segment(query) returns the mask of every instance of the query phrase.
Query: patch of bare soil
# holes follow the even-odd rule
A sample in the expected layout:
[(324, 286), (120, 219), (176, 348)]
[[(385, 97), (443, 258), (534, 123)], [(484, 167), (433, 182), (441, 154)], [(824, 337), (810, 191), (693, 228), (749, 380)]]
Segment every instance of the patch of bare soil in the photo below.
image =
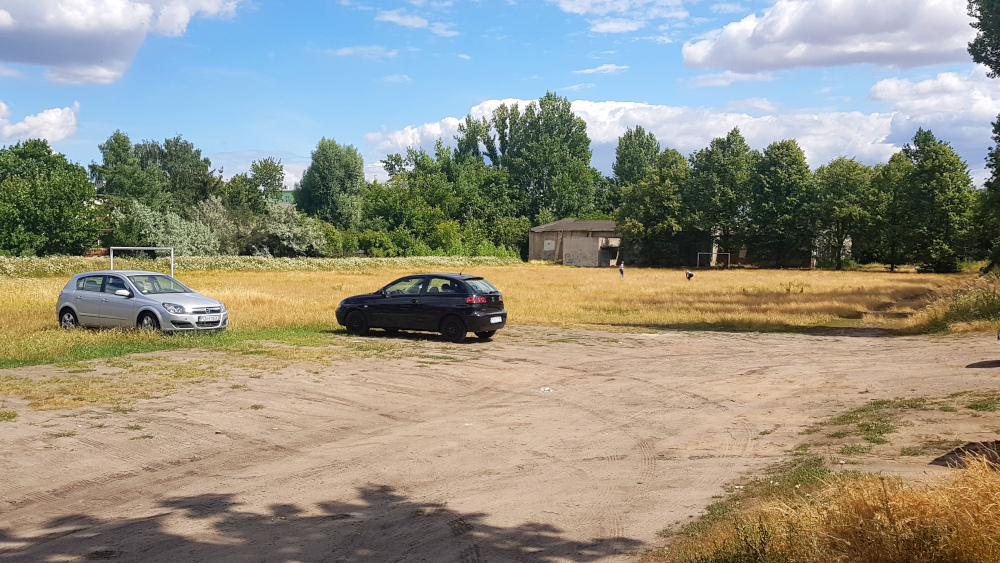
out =
[[(663, 543), (656, 532), (700, 513), (727, 483), (793, 455), (792, 450), (809, 438), (800, 433), (820, 421), (879, 399), (946, 396), (954, 392), (1000, 390), (1000, 346), (983, 335), (905, 338), (673, 332), (646, 336), (512, 326), (487, 343), (471, 339), (460, 345), (401, 335), (406, 354), (358, 358), (316, 354), (304, 361), (255, 358), (257, 366), (182, 388), (166, 396), (138, 401), (130, 413), (91, 408), (68, 411), (34, 411), (8, 399), (21, 416), (0, 426), (0, 561), (483, 561), (628, 561), (636, 551)], [(914, 423), (887, 435), (889, 442), (847, 459), (844, 466), (920, 475), (954, 470), (927, 464), (942, 452), (923, 445), (940, 441), (978, 442), (997, 439), (996, 414), (938, 410), (914, 412)], [(1, 371), (0, 376), (59, 374), (59, 367)], [(199, 359), (224, 365), (240, 356), (199, 351)], [(189, 351), (157, 355), (186, 361)]]

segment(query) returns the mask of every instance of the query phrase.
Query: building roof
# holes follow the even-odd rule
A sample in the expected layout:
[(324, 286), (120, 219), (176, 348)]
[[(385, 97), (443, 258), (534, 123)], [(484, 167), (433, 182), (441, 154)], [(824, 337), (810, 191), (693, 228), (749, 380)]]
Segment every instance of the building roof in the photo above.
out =
[(570, 218), (566, 218), (550, 223), (530, 228), (531, 232), (583, 231), (591, 231), (612, 232), (616, 232), (616, 225), (615, 221), (605, 220), (578, 220)]

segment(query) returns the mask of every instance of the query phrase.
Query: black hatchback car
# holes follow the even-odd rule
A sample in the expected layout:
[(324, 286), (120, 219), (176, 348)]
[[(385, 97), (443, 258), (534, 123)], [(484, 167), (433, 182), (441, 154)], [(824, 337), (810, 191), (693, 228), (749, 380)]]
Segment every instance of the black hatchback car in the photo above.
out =
[(349, 297), (341, 301), (336, 310), (337, 321), (351, 334), (364, 335), (372, 328), (381, 328), (391, 333), (400, 330), (439, 332), (448, 340), (461, 343), (470, 331), (482, 339), (489, 339), (506, 324), (507, 314), (500, 291), (482, 277), (464, 274), (431, 273), (411, 275), (401, 278), (372, 293)]

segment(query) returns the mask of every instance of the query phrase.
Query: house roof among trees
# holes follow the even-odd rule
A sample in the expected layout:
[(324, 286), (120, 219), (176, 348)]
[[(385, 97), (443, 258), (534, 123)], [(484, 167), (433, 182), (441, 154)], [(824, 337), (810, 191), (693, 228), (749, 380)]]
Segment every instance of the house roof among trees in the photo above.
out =
[(530, 228), (532, 232), (580, 231), (591, 231), (616, 232), (616, 225), (615, 221), (607, 220), (580, 220), (568, 218)]

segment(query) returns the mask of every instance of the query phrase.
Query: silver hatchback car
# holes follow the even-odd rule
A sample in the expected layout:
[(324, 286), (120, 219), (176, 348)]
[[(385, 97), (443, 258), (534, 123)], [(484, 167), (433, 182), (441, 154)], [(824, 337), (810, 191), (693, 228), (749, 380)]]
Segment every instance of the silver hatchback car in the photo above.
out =
[(225, 306), (219, 301), (196, 293), (172, 277), (158, 272), (131, 270), (108, 270), (82, 273), (73, 276), (58, 296), (57, 313), (61, 327), (68, 328), (77, 326), (135, 328), (168, 331), (220, 331), (228, 327), (228, 313)]

